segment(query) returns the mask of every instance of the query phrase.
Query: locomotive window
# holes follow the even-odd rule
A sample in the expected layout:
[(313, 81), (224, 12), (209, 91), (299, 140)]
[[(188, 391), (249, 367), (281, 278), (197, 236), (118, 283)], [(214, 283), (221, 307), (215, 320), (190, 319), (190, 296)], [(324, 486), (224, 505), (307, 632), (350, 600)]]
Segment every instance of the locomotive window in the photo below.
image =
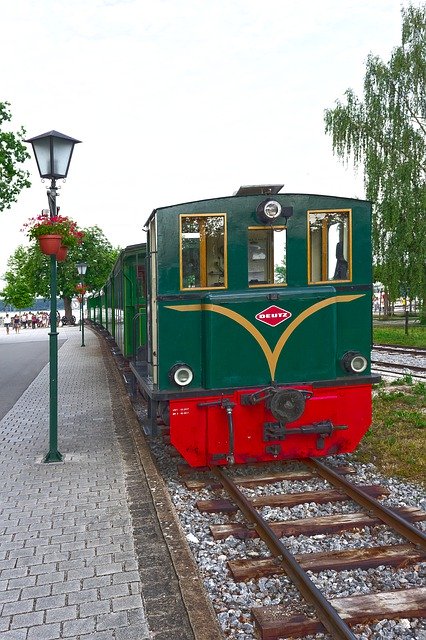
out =
[(188, 289), (223, 288), (227, 287), (225, 214), (188, 214), (180, 216), (180, 270), (181, 276), (180, 289)]
[(253, 227), (248, 229), (248, 283), (250, 287), (259, 286), (282, 285), (286, 284), (286, 227), (269, 227)]
[(350, 233), (351, 219), (351, 210), (330, 211), (308, 211), (308, 247), (309, 283), (314, 283), (351, 280), (351, 237)]

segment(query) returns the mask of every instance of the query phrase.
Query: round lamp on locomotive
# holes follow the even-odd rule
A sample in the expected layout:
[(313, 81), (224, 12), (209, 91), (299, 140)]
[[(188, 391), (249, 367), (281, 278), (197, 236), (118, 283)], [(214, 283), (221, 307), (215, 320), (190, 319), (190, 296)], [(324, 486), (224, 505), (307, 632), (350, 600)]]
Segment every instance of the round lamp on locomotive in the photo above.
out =
[(287, 219), (293, 215), (293, 207), (283, 207), (277, 200), (266, 199), (260, 203), (257, 207), (256, 212), (256, 216), (259, 222), (265, 224), (271, 224), (276, 221), (280, 217), (284, 219), (285, 224), (287, 224)]

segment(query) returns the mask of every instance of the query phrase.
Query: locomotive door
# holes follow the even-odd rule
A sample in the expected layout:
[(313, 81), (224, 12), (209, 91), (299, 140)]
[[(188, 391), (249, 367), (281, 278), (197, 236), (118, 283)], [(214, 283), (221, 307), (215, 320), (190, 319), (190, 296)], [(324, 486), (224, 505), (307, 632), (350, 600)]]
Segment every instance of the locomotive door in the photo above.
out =
[(158, 328), (157, 324), (158, 316), (157, 289), (157, 247), (156, 224), (155, 218), (150, 223), (148, 240), (149, 252), (149, 271), (150, 283), (148, 287), (150, 294), (148, 298), (148, 316), (149, 320), (148, 347), (148, 363), (149, 373), (154, 384), (158, 384)]

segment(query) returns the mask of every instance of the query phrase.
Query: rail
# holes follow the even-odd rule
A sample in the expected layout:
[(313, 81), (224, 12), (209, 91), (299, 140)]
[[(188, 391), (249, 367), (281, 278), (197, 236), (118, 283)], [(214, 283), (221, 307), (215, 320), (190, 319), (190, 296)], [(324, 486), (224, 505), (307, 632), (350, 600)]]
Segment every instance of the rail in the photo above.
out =
[(321, 593), (295, 558), (285, 547), (278, 537), (260, 515), (225, 472), (220, 467), (211, 467), (211, 470), (231, 496), (246, 518), (254, 524), (259, 535), (267, 545), (271, 552), (281, 563), (287, 574), (297, 587), (306, 600), (315, 608), (319, 619), (332, 637), (338, 640), (356, 640), (356, 636), (352, 632), (350, 628), (338, 614), (337, 612)]

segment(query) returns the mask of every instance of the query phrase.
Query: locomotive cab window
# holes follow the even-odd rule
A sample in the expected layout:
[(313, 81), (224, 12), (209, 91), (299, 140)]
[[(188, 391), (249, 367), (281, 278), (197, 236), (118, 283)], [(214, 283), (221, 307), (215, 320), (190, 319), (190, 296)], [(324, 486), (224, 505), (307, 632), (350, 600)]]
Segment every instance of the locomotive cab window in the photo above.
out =
[(286, 227), (253, 227), (248, 229), (248, 283), (250, 287), (274, 285), (286, 285)]
[(186, 214), (180, 216), (180, 288), (184, 290), (191, 289), (226, 288), (227, 284), (226, 235), (225, 214)]
[(317, 283), (340, 281), (350, 281), (352, 277), (351, 270), (351, 210), (346, 210), (328, 211), (308, 211), (308, 260), (309, 272), (308, 276), (310, 284)]

